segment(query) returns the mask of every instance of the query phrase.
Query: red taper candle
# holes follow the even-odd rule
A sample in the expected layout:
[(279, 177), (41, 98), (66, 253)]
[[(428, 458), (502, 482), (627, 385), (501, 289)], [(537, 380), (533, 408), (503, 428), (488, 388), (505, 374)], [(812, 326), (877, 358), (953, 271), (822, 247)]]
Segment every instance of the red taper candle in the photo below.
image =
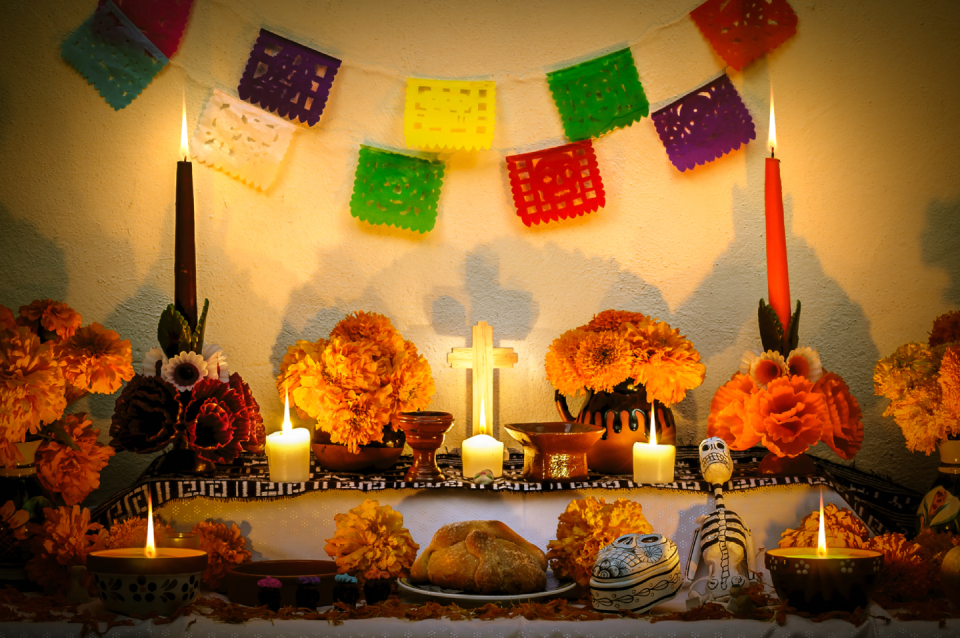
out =
[(770, 135), (769, 142), (772, 157), (766, 159), (765, 182), (766, 252), (769, 305), (774, 309), (783, 327), (785, 338), (788, 333), (791, 314), (791, 304), (784, 220), (780, 168), (780, 160), (773, 157), (776, 144), (776, 137), (772, 90), (771, 92)]
[(177, 162), (175, 217), (175, 307), (187, 320), (191, 328), (196, 328), (197, 320), (196, 265), (195, 228), (192, 172), (192, 163), (187, 160), (187, 145), (185, 107), (184, 102), (181, 139), (181, 154), (185, 159)]

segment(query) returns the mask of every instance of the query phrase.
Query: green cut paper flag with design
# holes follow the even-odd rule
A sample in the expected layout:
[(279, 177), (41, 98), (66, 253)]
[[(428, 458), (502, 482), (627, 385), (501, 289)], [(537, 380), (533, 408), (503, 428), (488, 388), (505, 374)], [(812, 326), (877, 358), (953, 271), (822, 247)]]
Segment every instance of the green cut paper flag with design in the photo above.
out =
[(643, 89), (631, 50), (627, 48), (616, 52), (547, 74), (547, 81), (560, 114), (566, 136), (570, 141), (580, 141), (591, 137), (595, 138), (614, 129), (628, 126), (649, 114), (649, 104)]
[(425, 159), (361, 145), (352, 198), (350, 202), (351, 213), (354, 217), (372, 224), (390, 225), (423, 233), (433, 229), (436, 221), (438, 203), (445, 167), (442, 161)]

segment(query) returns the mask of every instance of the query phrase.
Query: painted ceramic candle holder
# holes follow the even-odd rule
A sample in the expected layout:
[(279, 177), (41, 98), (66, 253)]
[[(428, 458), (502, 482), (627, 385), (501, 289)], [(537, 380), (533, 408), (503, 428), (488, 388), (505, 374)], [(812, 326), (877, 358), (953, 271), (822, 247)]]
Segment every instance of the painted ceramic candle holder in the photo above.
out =
[(91, 553), (87, 558), (87, 569), (92, 573), (99, 597), (108, 610), (125, 615), (146, 615), (154, 613), (167, 617), (181, 607), (194, 601), (200, 588), (202, 572), (207, 567), (208, 557), (206, 552), (196, 549), (158, 547), (154, 558), (145, 557), (143, 549), (131, 548), (104, 550)]
[(540, 481), (559, 480), (585, 480), (588, 476), (587, 451), (598, 441), (605, 431), (604, 427), (587, 423), (563, 422), (549, 422), (545, 423), (529, 423), (507, 424), (503, 427), (522, 445), (524, 452), (524, 460), (523, 477)]
[(413, 450), (413, 463), (404, 476), (406, 481), (442, 481), (446, 478), (437, 465), (435, 455), (444, 440), (446, 434), (455, 423), (451, 413), (422, 411), (416, 412), (402, 413), (394, 417), (394, 422), (405, 434), (407, 443)]
[(866, 609), (876, 584), (876, 579), (883, 565), (883, 556), (881, 552), (871, 550), (848, 548), (828, 548), (825, 557), (818, 556), (817, 548), (777, 548), (765, 552), (765, 565), (771, 576), (777, 595), (799, 611), (817, 614), (834, 611), (852, 612), (858, 607)]

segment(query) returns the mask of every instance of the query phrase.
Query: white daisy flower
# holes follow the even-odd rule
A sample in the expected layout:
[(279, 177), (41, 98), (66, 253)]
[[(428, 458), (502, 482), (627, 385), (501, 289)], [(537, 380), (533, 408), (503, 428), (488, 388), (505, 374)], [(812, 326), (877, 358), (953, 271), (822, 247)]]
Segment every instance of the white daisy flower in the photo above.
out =
[(142, 376), (158, 376), (162, 367), (168, 361), (162, 350), (158, 347), (154, 347), (147, 352), (143, 360), (142, 371)]
[(207, 378), (218, 380), (222, 382), (229, 382), (229, 374), (226, 356), (221, 347), (215, 344), (204, 345), (202, 352), (202, 356), (205, 360), (207, 364)]
[(208, 376), (208, 365), (202, 356), (191, 351), (184, 351), (176, 356), (171, 358), (162, 366), (161, 375), (164, 380), (172, 384), (181, 392), (188, 391), (200, 380)]
[(751, 350), (746, 350), (743, 354), (740, 360), (739, 373), (746, 375), (751, 374), (751, 368), (755, 360), (760, 356), (758, 352)]
[(811, 382), (815, 383), (820, 379), (823, 373), (822, 365), (818, 352), (809, 347), (798, 348), (790, 352), (786, 360), (786, 364), (789, 374), (793, 375), (806, 377)]
[(772, 350), (768, 350), (760, 355), (751, 362), (750, 373), (758, 387), (765, 388), (768, 383), (781, 376), (787, 373), (786, 362), (781, 354)]

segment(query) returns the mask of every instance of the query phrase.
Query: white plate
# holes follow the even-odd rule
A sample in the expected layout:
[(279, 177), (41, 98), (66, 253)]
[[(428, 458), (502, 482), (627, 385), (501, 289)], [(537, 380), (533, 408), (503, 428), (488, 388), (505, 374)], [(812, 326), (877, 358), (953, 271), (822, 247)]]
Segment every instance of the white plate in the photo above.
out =
[(547, 570), (546, 574), (547, 578), (546, 587), (544, 591), (513, 595), (509, 594), (499, 594), (485, 595), (477, 594), (425, 584), (413, 584), (406, 578), (398, 579), (399, 588), (409, 593), (453, 602), (466, 603), (477, 606), (492, 602), (501, 603), (519, 603), (534, 600), (558, 597), (576, 587), (576, 582), (559, 582), (553, 575), (552, 571)]

